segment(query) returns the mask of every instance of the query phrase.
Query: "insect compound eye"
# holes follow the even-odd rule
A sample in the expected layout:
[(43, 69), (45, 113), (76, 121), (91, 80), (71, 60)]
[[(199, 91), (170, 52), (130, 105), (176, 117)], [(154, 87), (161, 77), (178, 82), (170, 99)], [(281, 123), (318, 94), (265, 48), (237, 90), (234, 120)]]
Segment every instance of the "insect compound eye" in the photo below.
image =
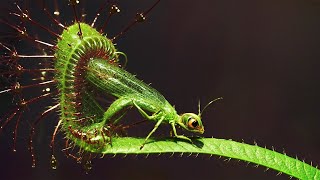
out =
[(188, 123), (189, 128), (193, 128), (191, 129), (197, 128), (199, 124), (197, 120), (193, 118), (189, 118)]

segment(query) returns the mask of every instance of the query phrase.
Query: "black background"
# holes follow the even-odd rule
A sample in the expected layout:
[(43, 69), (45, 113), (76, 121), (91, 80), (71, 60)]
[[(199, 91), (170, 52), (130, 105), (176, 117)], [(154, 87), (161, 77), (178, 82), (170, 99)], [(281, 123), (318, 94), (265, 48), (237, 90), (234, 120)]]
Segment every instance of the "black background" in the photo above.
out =
[[(136, 26), (118, 40), (117, 48), (127, 54), (129, 61), (126, 69), (145, 81), (161, 92), (176, 108), (178, 112), (197, 112), (197, 103), (200, 98), (203, 105), (215, 98), (222, 96), (224, 100), (216, 103), (206, 110), (203, 117), (206, 132), (203, 136), (243, 141), (252, 144), (256, 141), (260, 146), (273, 147), (281, 153), (284, 149), (289, 156), (297, 156), (307, 162), (312, 161), (314, 165), (320, 164), (319, 117), (320, 87), (319, 83), (320, 53), (320, 3), (315, 0), (206, 0), (199, 1), (164, 0), (151, 12), (147, 21)], [(160, 157), (154, 156), (133, 156), (98, 159), (93, 161), (93, 169), (87, 176), (80, 165), (60, 154), (58, 158), (58, 170), (50, 170), (49, 159), (50, 153), (47, 144), (50, 138), (53, 127), (48, 128), (46, 123), (54, 125), (57, 121), (56, 115), (43, 122), (37, 138), (38, 167), (32, 169), (26, 141), (28, 132), (19, 134), (18, 153), (11, 152), (12, 143), (10, 129), (5, 130), (0, 139), (0, 179), (155, 179), (289, 179), (286, 175), (276, 176), (276, 172), (271, 170), (264, 172), (264, 168), (255, 168), (251, 165), (233, 160), (226, 162), (216, 157), (199, 156), (198, 158), (174, 155), (170, 157), (165, 155)], [(112, 19), (106, 31), (112, 37), (131, 21), (136, 12), (146, 9), (152, 5), (153, 1), (141, 0), (119, 1), (122, 13)], [(29, 7), (35, 20), (50, 27), (54, 26), (38, 6), (38, 1), (30, 1)], [(85, 7), (86, 20), (91, 22), (102, 1), (81, 1), (81, 5)], [(73, 18), (71, 9), (64, 1), (59, 3), (62, 23), (71, 25)], [(13, 16), (8, 16), (5, 8), (14, 9), (13, 1), (3, 1), (2, 17), (13, 24), (17, 22)], [(53, 37), (33, 26), (33, 33), (38, 34), (40, 39), (54, 43)], [(1, 95), (1, 115), (5, 112), (10, 101), (10, 95)], [(40, 112), (33, 108), (25, 117), (29, 122)], [(1, 24), (2, 41), (8, 41), (4, 36), (7, 31), (12, 31), (8, 26)], [(15, 46), (26, 54), (34, 54), (38, 53), (14, 43)], [(169, 126), (163, 126), (162, 131), (166, 132)], [(147, 135), (150, 130), (144, 130), (143, 134)], [(134, 117), (141, 117), (133, 113)]]

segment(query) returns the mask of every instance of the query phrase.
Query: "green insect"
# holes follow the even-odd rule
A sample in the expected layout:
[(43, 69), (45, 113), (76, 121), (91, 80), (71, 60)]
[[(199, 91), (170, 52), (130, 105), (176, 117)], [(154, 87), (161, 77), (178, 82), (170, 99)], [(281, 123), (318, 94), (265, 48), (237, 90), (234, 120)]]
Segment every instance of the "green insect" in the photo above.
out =
[[(186, 113), (179, 115), (174, 108), (158, 91), (141, 81), (131, 74), (124, 70), (108, 63), (104, 60), (98, 59), (91, 60), (88, 66), (87, 79), (103, 91), (117, 98), (110, 106), (104, 114), (102, 124), (104, 124), (119, 112), (131, 106), (136, 107), (143, 117), (151, 121), (156, 122), (155, 126), (145, 139), (145, 140), (141, 147), (142, 148), (152, 134), (156, 131), (160, 124), (165, 123), (170, 124), (175, 137), (192, 142), (191, 139), (183, 135), (178, 135), (176, 129), (176, 125), (178, 125), (184, 129), (195, 133), (204, 134), (204, 127), (201, 118), (201, 114), (200, 109), (198, 114), (190, 113)], [(118, 124), (120, 118), (113, 122)], [(211, 104), (212, 100), (208, 105)]]
[[(186, 113), (179, 115), (171, 104), (156, 90), (138, 79), (133, 75), (121, 68), (116, 64), (109, 62), (116, 61), (118, 53), (108, 39), (98, 34), (94, 29), (87, 25), (81, 23), (80, 26), (82, 30), (82, 37), (77, 36), (78, 32), (78, 25), (70, 26), (66, 32), (62, 34), (62, 40), (58, 42), (58, 47), (64, 51), (58, 50), (56, 54), (58, 61), (56, 66), (61, 73), (57, 77), (59, 83), (62, 88), (61, 92), (67, 91), (69, 89), (67, 81), (75, 82), (80, 80), (70, 79), (70, 74), (66, 74), (68, 67), (79, 66), (79, 64), (85, 64), (85, 69), (81, 66), (80, 70), (85, 71), (85, 75), (84, 79), (101, 92), (115, 97), (115, 100), (99, 118), (87, 131), (94, 129), (100, 129), (101, 133), (107, 124), (118, 124), (121, 119), (129, 107), (135, 107), (141, 114), (145, 118), (156, 123), (152, 131), (149, 133), (141, 147), (142, 148), (152, 134), (156, 131), (160, 124), (165, 123), (170, 124), (175, 137), (192, 142), (191, 139), (183, 135), (178, 135), (176, 129), (176, 124), (184, 129), (195, 133), (204, 134), (204, 127), (201, 119), (200, 104), (198, 114), (190, 113)], [(89, 51), (93, 51), (84, 47), (90, 41), (103, 45), (99, 45), (93, 49), (108, 49), (108, 60), (102, 58), (98, 56), (93, 56), (85, 60), (79, 61), (73, 65), (76, 60), (71, 57), (84, 56), (79, 52)], [(63, 104), (63, 101), (68, 101), (67, 96), (61, 93), (61, 106), (61, 110), (66, 112), (66, 108), (70, 111), (77, 108), (70, 108), (70, 103)], [(71, 88), (75, 91), (79, 91), (79, 88)], [(71, 47), (65, 47), (67, 43)], [(79, 71), (76, 67), (73, 71)], [(63, 117), (67, 121), (69, 117)], [(82, 45), (86, 50), (81, 49)], [(64, 58), (69, 56), (69, 60)], [(88, 103), (84, 106), (89, 106)], [(81, 103), (87, 103), (85, 101)], [(64, 123), (69, 125), (69, 123)]]
[[(192, 142), (190, 138), (177, 134), (176, 125), (177, 125), (188, 131), (201, 134), (204, 134), (204, 127), (201, 119), (200, 104), (198, 114), (190, 113), (178, 114), (173, 106), (156, 90), (138, 79), (117, 65), (111, 62), (118, 62), (118, 56), (119, 52), (117, 52), (110, 40), (100, 34), (88, 25), (81, 23), (82, 24), (70, 26), (62, 35), (62, 39), (58, 43), (58, 48), (63, 50), (58, 50), (56, 54), (58, 61), (56, 67), (60, 72), (57, 78), (62, 88), (60, 100), (61, 108), (62, 112), (69, 112), (80, 108), (74, 107), (69, 107), (73, 105), (67, 101), (76, 101), (72, 104), (78, 104), (76, 100), (68, 99), (64, 93), (71, 91), (78, 94), (85, 94), (80, 90), (86, 87), (77, 81), (85, 81), (92, 86), (99, 90), (104, 94), (113, 96), (115, 100), (102, 115), (95, 119), (93, 125), (86, 130), (88, 132), (98, 129), (102, 132), (105, 127), (109, 124), (117, 125), (129, 107), (135, 107), (141, 114), (145, 118), (156, 123), (153, 129), (147, 136), (141, 147), (142, 148), (152, 134), (156, 131), (160, 124), (165, 123), (170, 124), (175, 137)], [(86, 107), (91, 106), (91, 109), (97, 109), (87, 102), (83, 101), (81, 102)], [(105, 51), (108, 55), (101, 56), (101, 51)], [(64, 114), (64, 119), (68, 120), (68, 114)], [(81, 28), (82, 36), (79, 36), (79, 27)], [(89, 59), (85, 54), (90, 54)], [(73, 72), (72, 76), (67, 72)], [(66, 82), (72, 82), (71, 86)], [(64, 124), (70, 126), (69, 122)], [(90, 46), (87, 44), (96, 44)], [(71, 68), (71, 70), (66, 69)], [(101, 109), (101, 107), (96, 108)]]

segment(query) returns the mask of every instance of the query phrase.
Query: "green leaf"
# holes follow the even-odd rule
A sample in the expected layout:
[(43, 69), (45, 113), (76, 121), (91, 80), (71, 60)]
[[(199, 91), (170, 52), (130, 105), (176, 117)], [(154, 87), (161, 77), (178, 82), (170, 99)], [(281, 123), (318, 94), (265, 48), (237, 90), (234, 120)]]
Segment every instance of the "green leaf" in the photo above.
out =
[[(237, 159), (253, 163), (264, 166), (268, 168), (276, 170), (287, 175), (301, 179), (320, 179), (320, 170), (299, 160), (277, 152), (255, 145), (251, 145), (230, 140), (211, 138), (193, 138), (193, 144), (172, 138), (156, 139), (151, 140), (140, 150), (141, 145), (144, 141), (144, 138), (122, 137), (112, 138), (112, 145), (108, 145), (95, 151), (96, 153), (111, 154), (142, 154), (181, 153), (186, 153), (205, 154), (221, 156), (229, 158)], [(93, 152), (93, 149), (89, 150)]]

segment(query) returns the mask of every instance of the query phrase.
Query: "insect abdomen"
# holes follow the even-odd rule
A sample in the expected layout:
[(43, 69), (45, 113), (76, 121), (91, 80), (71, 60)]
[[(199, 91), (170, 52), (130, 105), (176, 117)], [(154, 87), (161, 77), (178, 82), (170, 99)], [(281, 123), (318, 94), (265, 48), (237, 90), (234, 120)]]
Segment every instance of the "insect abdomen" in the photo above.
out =
[(132, 97), (138, 100), (146, 101), (152, 105), (156, 106), (163, 107), (163, 105), (168, 103), (164, 97), (156, 90), (151, 87), (138, 79), (133, 75), (122, 69), (118, 67), (111, 65), (100, 59), (96, 59), (89, 62), (88, 67), (87, 76), (87, 80), (93, 84), (101, 90), (109, 94), (118, 98), (123, 97)]

